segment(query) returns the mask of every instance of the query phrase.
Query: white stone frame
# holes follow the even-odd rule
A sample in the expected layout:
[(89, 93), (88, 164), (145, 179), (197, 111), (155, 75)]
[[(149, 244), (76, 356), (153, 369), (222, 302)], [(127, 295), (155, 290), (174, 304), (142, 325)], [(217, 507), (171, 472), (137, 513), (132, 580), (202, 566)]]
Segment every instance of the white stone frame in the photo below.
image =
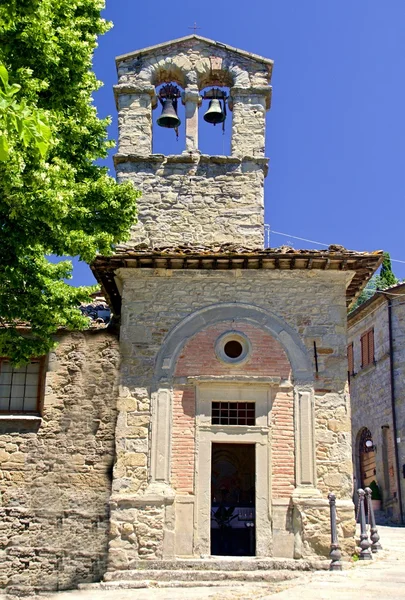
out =
[[(244, 363), (250, 358), (251, 350), (251, 344), (249, 338), (242, 332), (234, 330), (229, 330), (220, 335), (215, 344), (215, 352), (218, 359), (228, 365), (235, 365), (239, 366)], [(228, 356), (225, 351), (225, 346), (230, 341), (235, 341), (239, 342), (242, 348), (242, 352), (238, 357), (234, 358)]]
[[(261, 383), (238, 383), (233, 381), (198, 382), (196, 388), (196, 451), (195, 474), (194, 546), (194, 555), (210, 555), (211, 497), (210, 493), (211, 479), (211, 451), (212, 443), (238, 443), (255, 444), (256, 546), (255, 556), (260, 557), (270, 556), (272, 544), (271, 509), (271, 444), (270, 411), (279, 384)], [(212, 425), (211, 420), (212, 401), (255, 402), (256, 414), (256, 426)]]

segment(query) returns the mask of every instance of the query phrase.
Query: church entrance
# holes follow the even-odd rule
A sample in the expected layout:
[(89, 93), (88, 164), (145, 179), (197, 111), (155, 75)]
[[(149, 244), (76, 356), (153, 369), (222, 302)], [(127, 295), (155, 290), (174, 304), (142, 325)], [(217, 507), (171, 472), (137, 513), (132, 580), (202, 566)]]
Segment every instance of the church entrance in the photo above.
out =
[(211, 460), (211, 555), (242, 556), (255, 556), (255, 444), (223, 443), (212, 443)]

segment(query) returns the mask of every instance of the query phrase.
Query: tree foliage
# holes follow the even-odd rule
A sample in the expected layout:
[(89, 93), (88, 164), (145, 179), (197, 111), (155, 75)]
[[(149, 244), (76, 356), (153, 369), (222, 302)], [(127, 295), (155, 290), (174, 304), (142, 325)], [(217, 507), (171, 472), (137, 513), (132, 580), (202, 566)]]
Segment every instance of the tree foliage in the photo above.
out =
[(388, 252), (384, 252), (383, 257), (383, 262), (381, 267), (380, 272), (376, 279), (376, 286), (378, 290), (382, 290), (386, 289), (391, 286), (399, 283), (399, 279), (395, 276), (392, 270), (390, 255)]
[[(62, 279), (70, 277), (71, 263), (52, 264), (44, 257), (49, 254), (77, 256), (90, 263), (97, 253), (109, 254), (117, 241), (128, 239), (129, 228), (135, 219), (136, 192), (130, 183), (119, 185), (107, 173), (105, 168), (95, 165), (94, 161), (105, 157), (112, 144), (107, 138), (106, 129), (109, 121), (99, 119), (92, 103), (92, 94), (100, 85), (91, 69), (92, 59), (98, 36), (105, 33), (111, 26), (100, 15), (105, 0), (10, 0), (0, 4), (0, 317), (0, 355), (9, 355), (15, 363), (27, 360), (30, 356), (44, 354), (54, 346), (53, 335), (59, 327), (78, 329), (86, 326), (87, 321), (76, 307), (89, 297), (86, 288), (75, 288), (64, 283)], [(17, 327), (22, 322), (30, 325), (30, 335), (23, 335)]]
[(399, 279), (394, 274), (392, 270), (390, 255), (388, 252), (383, 252), (383, 262), (381, 266), (379, 274), (375, 274), (368, 282), (358, 298), (352, 310), (354, 310), (369, 299), (379, 290), (384, 290), (393, 285), (399, 283)]

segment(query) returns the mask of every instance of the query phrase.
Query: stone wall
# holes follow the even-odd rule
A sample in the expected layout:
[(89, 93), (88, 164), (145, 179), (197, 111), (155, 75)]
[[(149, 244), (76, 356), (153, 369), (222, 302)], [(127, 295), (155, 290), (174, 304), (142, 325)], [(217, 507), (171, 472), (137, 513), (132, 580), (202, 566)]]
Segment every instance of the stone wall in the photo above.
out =
[[(379, 295), (355, 311), (349, 318), (348, 342), (354, 345), (354, 374), (351, 378), (350, 388), (352, 408), (353, 458), (356, 469), (357, 481), (361, 483), (359, 457), (359, 441), (361, 430), (365, 427), (369, 429), (376, 447), (375, 457), (376, 461), (376, 479), (383, 496), (383, 508), (388, 516), (395, 520), (399, 520), (398, 483), (395, 456), (391, 390), (389, 327), (388, 311), (390, 310), (387, 296)], [(405, 308), (401, 295), (404, 291), (401, 285), (392, 290), (392, 320), (394, 363), (394, 389), (397, 420), (397, 431), (399, 462), (401, 467), (405, 462), (405, 425), (405, 386), (403, 382), (405, 378)], [(372, 328), (374, 329), (374, 362), (365, 368), (361, 367), (361, 348), (360, 341), (361, 335)], [(401, 477), (403, 506), (405, 512), (405, 480)]]
[(263, 191), (267, 160), (257, 161), (223, 157), (213, 157), (196, 155), (190, 158), (168, 157), (156, 154), (148, 160), (135, 158), (116, 163), (117, 177), (120, 182), (131, 180), (136, 188), (142, 191), (142, 196), (138, 202), (138, 224), (132, 228), (131, 239), (124, 247), (144, 242), (149, 246), (166, 246), (184, 244), (210, 244), (233, 243), (245, 245), (249, 247), (263, 247), (264, 202)]
[[(348, 343), (353, 343), (354, 357), (354, 373), (351, 377), (350, 388), (352, 411), (353, 460), (355, 467), (356, 487), (361, 487), (362, 481), (360, 470), (360, 450), (359, 445), (361, 433), (364, 428), (369, 429), (377, 449), (375, 456), (377, 473), (375, 477), (383, 496), (383, 506), (389, 515), (397, 519), (398, 513), (398, 507), (395, 464), (387, 465), (389, 452), (392, 458), (392, 450), (383, 451), (386, 442), (384, 428), (392, 432), (393, 427), (391, 397), (389, 342), (388, 311), (388, 305), (384, 297), (379, 297), (349, 318)], [(374, 362), (362, 369), (361, 356), (361, 336), (373, 327), (374, 331)]]
[(114, 433), (116, 416), (117, 380), (119, 361), (118, 344), (115, 336), (104, 330), (81, 333), (61, 334), (58, 347), (49, 357), (46, 379), (42, 421), (0, 417), (0, 585), (10, 593), (28, 594), (36, 590), (52, 590), (73, 588), (80, 582), (100, 580), (106, 567), (109, 520), (109, 501), (114, 450)]

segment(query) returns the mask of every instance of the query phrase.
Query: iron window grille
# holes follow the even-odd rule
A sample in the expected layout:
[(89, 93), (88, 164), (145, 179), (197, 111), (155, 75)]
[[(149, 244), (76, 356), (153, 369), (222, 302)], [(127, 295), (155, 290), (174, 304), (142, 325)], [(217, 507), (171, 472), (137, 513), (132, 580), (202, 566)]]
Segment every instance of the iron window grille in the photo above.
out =
[(221, 425), (243, 425), (247, 426), (251, 425), (255, 425), (255, 402), (212, 402), (212, 413), (211, 420), (212, 424)]
[(33, 359), (26, 365), (17, 368), (12, 366), (10, 362), (7, 358), (0, 358), (0, 414), (40, 414), (40, 402), (41, 398), (44, 364), (43, 359)]

